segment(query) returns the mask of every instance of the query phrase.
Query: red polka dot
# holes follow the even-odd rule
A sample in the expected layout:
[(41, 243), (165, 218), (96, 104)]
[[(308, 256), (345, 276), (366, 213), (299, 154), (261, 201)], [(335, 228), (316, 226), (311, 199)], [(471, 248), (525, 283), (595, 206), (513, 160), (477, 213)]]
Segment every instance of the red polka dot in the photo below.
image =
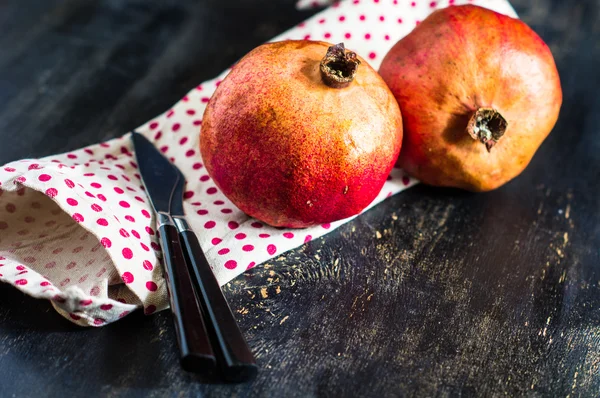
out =
[(385, 35), (385, 37), (384, 37), (386, 41), (389, 40), (390, 40), (390, 36), (389, 35)]
[(16, 210), (16, 206), (14, 204), (10, 203), (6, 205), (5, 208), (8, 213), (14, 213)]
[(143, 264), (143, 268), (150, 271), (153, 269), (153, 266), (151, 262), (147, 260), (144, 260)]
[(148, 290), (153, 292), (157, 290), (158, 288), (158, 287), (155, 282), (151, 281), (147, 281), (149, 282), (146, 282), (146, 287)]
[(370, 52), (369, 54), (369, 58), (371, 59), (375, 59), (376, 58), (376, 54), (374, 52)]
[(206, 191), (207, 194), (211, 194), (211, 195), (216, 193), (217, 191), (218, 190), (214, 187), (210, 187), (212, 188), (208, 188)]
[(211, 178), (207, 175), (204, 175), (200, 177), (200, 181), (204, 182), (209, 180)]
[(254, 250), (254, 246), (252, 245), (245, 245), (242, 247), (242, 251), (243, 250), (247, 252)]
[(133, 282), (134, 280), (134, 276), (130, 272), (126, 272), (122, 274), (122, 280), (127, 284), (129, 284)]
[(46, 287), (44, 286), (49, 286), (50, 284), (50, 282), (44, 281), (45, 282), (41, 282), (40, 285), (41, 286)]
[(145, 230), (148, 234), (152, 236), (156, 234), (155, 233), (153, 229), (151, 227), (147, 226), (146, 225)]
[(45, 191), (45, 194), (51, 198), (53, 198), (57, 196), (58, 192), (55, 188), (50, 188)]
[(304, 243), (307, 243), (311, 241), (312, 240), (312, 236), (311, 235), (307, 235), (304, 241)]
[(432, 8), (436, 7), (437, 3), (436, 2), (432, 2), (429, 4), (431, 8)]
[(80, 223), (84, 221), (84, 217), (80, 214), (78, 213), (74, 213), (72, 217), (76, 222)]
[(288, 239), (292, 239), (294, 236), (294, 234), (290, 232), (287, 232), (283, 234), (284, 237)]
[(224, 208), (226, 209), (221, 209), (221, 212), (225, 214), (229, 214), (233, 212), (233, 210), (232, 209)]
[(107, 200), (106, 197), (102, 194), (98, 194), (97, 197), (99, 199), (104, 202), (108, 201)]
[(119, 194), (123, 194), (124, 192), (124, 190), (118, 187), (115, 187), (113, 188), (116, 193)]
[(95, 182), (93, 183), (91, 183), (90, 186), (97, 189), (99, 189), (103, 186), (99, 183)]
[(366, 19), (365, 15), (360, 15), (359, 19), (362, 21), (365, 21)]
[(151, 247), (156, 251), (160, 251), (161, 249), (159, 245), (155, 242), (151, 242)]
[(143, 243), (140, 243), (140, 247), (141, 246), (143, 250), (148, 251), (150, 250), (148, 246)]
[(237, 266), (237, 262), (234, 260), (229, 260), (225, 262), (224, 266), (228, 269), (235, 269)]
[(199, 215), (204, 215), (208, 214), (208, 211), (204, 209), (200, 209), (202, 210), (198, 210), (197, 213)]
[(25, 285), (29, 282), (25, 279), (20, 279), (13, 282), (17, 285)]
[(69, 198), (66, 200), (67, 202), (70, 206), (77, 206), (78, 204), (77, 200), (76, 200), (72, 198)]
[(379, 17), (380, 22), (381, 21), (384, 21), (385, 19), (385, 18), (383, 15)]
[(179, 145), (183, 145), (188, 141), (188, 137), (184, 137), (179, 141)]
[(126, 214), (125, 219), (131, 222), (135, 222), (135, 220), (131, 215), (127, 215)]
[(263, 224), (259, 222), (253, 222), (251, 225), (252, 227), (257, 228), (262, 228), (263, 226)]
[(186, 158), (187, 157), (191, 157), (195, 155), (195, 150), (191, 149), (189, 150), (185, 153)]
[(124, 208), (129, 208), (130, 206), (130, 204), (126, 201), (121, 201), (120, 200), (119, 205)]
[(397, 21), (399, 21), (397, 22), (401, 24), (402, 22), (403, 24), (403, 20), (400, 18), (399, 17)]
[(211, 229), (215, 227), (216, 223), (213, 221), (208, 221), (204, 224), (204, 228), (209, 229)]
[(168, 151), (169, 147), (167, 145), (163, 145), (165, 146), (160, 147), (160, 151), (163, 153), (166, 153)]
[(214, 245), (218, 245), (221, 241), (222, 243), (222, 239), (216, 237), (212, 239), (211, 242)]
[(5, 167), (4, 170), (8, 172), (14, 172), (17, 170), (11, 167)]
[(159, 124), (156, 122), (152, 122), (151, 124), (150, 122), (149, 128), (152, 129), (152, 130), (157, 128)]
[(254, 262), (250, 262), (247, 267), (246, 269), (248, 270), (254, 267), (257, 264)]
[(267, 246), (267, 252), (271, 255), (275, 254), (276, 250), (277, 250), (275, 245), (271, 244)]
[(150, 305), (145, 309), (144, 313), (147, 315), (149, 315), (155, 312), (157, 308), (156, 307), (155, 305)]
[(172, 130), (173, 132), (177, 132), (180, 128), (181, 127), (180, 123), (175, 123), (174, 125), (173, 123)]
[(115, 176), (113, 175), (108, 175), (107, 178), (114, 181), (118, 180), (119, 179)]
[(143, 216), (147, 218), (151, 218), (151, 216), (149, 212), (147, 210), (143, 209), (141, 212)]
[(100, 218), (96, 221), (98, 225), (103, 226), (108, 226), (108, 222), (107, 220), (103, 218)]
[(81, 319), (81, 317), (73, 313), (69, 313), (69, 315), (73, 320), (77, 320), (76, 321)]
[(101, 318), (98, 318), (94, 319), (94, 324), (96, 325), (100, 325), (105, 323), (105, 320)]
[(46, 182), (50, 180), (51, 180), (52, 177), (50, 175), (46, 174), (42, 174), (37, 178), (42, 182)]
[(196, 163), (193, 165), (193, 169), (196, 170), (197, 170), (203, 167), (204, 166), (200, 163)]
[(235, 238), (239, 240), (245, 239), (248, 236), (244, 233), (239, 233), (235, 235)]
[(130, 236), (128, 232), (128, 231), (123, 228), (122, 227), (119, 231), (120, 235), (126, 238)]
[(103, 304), (99, 307), (103, 310), (107, 311), (113, 308), (113, 305), (111, 304)]
[(370, 33), (366, 33), (364, 37), (365, 37), (365, 39), (369, 40), (371, 37)]
[(342, 16), (339, 16), (338, 20), (341, 22), (345, 21), (346, 17), (345, 19), (345, 16), (341, 15)]
[(237, 229), (239, 226), (239, 224), (235, 221), (229, 221), (228, 223), (228, 227), (233, 230), (233, 229)]
[(138, 196), (135, 196), (135, 199), (140, 202), (143, 203), (145, 203), (144, 199)]
[(202, 124), (202, 120), (194, 120), (193, 123), (194, 126), (197, 126)]
[(137, 231), (133, 230), (131, 230), (131, 234), (138, 239), (142, 238), (140, 236), (140, 235)]
[(351, 37), (351, 33), (345, 33), (345, 35), (344, 35), (346, 39), (350, 39)]
[(309, 35), (311, 34), (306, 34), (308, 35), (305, 35), (303, 39), (305, 40), (309, 40), (311, 36)]
[(230, 252), (230, 249), (226, 248), (223, 248), (218, 251), (219, 256), (220, 255), (224, 255)]
[(258, 235), (260, 236), (258, 237), (262, 238), (266, 238), (270, 237), (270, 234), (263, 233)]
[(92, 204), (91, 207), (92, 210), (96, 212), (98, 212), (102, 211), (102, 207), (96, 204)]
[(329, 37), (330, 39), (331, 35), (330, 33), (326, 33), (325, 32), (324, 37), (328, 39)]
[(194, 196), (194, 192), (192, 191), (186, 191), (185, 193), (184, 191), (183, 198), (185, 199), (189, 199), (193, 197)]
[[(130, 248), (125, 248), (122, 250), (122, 254), (125, 259), (131, 259), (133, 257), (133, 253)], [(133, 279), (133, 276), (132, 277)]]
[(112, 246), (112, 242), (107, 238), (105, 237), (101, 239), (100, 243), (101, 243), (103, 247), (108, 248), (110, 248)]

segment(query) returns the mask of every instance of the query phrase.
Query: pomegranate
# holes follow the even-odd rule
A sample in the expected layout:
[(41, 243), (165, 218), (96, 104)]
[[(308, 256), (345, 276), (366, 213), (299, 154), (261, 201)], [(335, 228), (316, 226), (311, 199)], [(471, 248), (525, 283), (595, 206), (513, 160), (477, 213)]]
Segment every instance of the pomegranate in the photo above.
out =
[(538, 35), (522, 21), (473, 5), (448, 7), (434, 12), (410, 33), (393, 46), (382, 62), (379, 72), (394, 94), (402, 112), (404, 127), (404, 139), (398, 165), (423, 182), (431, 185), (456, 187), (474, 191), (487, 191), (497, 188), (519, 175), (527, 166), (537, 150), (556, 123), (562, 101), (562, 92), (558, 73), (550, 50)]
[(208, 173), (221, 190), (236, 206), (249, 215), (276, 227), (300, 228), (343, 219), (357, 214), (372, 202), (381, 189), (398, 156), (402, 140), (402, 122), (398, 104), (379, 74), (362, 58), (345, 50), (343, 43), (334, 46), (323, 42), (290, 40), (261, 45), (242, 58), (220, 84), (207, 105), (203, 118), (200, 142), (201, 154)]

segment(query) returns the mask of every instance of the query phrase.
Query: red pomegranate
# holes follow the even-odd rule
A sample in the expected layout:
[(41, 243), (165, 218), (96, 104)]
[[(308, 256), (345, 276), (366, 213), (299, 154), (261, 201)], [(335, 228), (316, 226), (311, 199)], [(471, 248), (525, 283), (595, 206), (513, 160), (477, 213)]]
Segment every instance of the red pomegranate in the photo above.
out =
[(538, 35), (522, 21), (473, 5), (448, 7), (434, 12), (409, 34), (394, 45), (382, 62), (380, 73), (394, 94), (402, 111), (404, 126), (404, 142), (398, 165), (423, 182), (431, 185), (457, 187), (473, 191), (485, 191), (497, 188), (521, 173), (556, 123), (562, 101), (562, 92), (558, 73), (550, 50)]
[(343, 219), (357, 214), (372, 202), (381, 189), (399, 154), (402, 138), (402, 120), (397, 102), (381, 77), (359, 56), (345, 50), (343, 44), (333, 46), (327, 43), (310, 41), (282, 41), (259, 46), (242, 58), (220, 84), (210, 100), (204, 113), (200, 144), (202, 158), (209, 174), (221, 190), (236, 206), (249, 215), (276, 227), (299, 228)]

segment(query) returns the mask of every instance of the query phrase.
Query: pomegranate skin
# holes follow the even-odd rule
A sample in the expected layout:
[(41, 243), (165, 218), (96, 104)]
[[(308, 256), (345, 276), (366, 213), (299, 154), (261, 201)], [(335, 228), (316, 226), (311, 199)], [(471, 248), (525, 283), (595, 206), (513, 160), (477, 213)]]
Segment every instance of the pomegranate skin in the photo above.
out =
[[(558, 72), (550, 50), (540, 37), (523, 22), (478, 6), (464, 5), (445, 8), (434, 12), (408, 35), (395, 44), (384, 58), (379, 72), (394, 94), (401, 108), (404, 126), (403, 147), (397, 165), (423, 182), (431, 185), (456, 187), (472, 191), (487, 191), (497, 188), (519, 175), (527, 166), (539, 147), (555, 125), (562, 102), (562, 92)], [(491, 108), (500, 113), (508, 124), (504, 134), (489, 151), (484, 144), (467, 133), (467, 126), (473, 114), (480, 108)]]
[(380, 191), (399, 154), (402, 141), (402, 119), (398, 105), (388, 87), (375, 70), (359, 56), (360, 64), (352, 82), (345, 88), (332, 88), (322, 82), (319, 65), (331, 44), (311, 41), (283, 41), (259, 46), (242, 58), (220, 84), (207, 105), (203, 118), (200, 141), (201, 156), (208, 173), (225, 196), (247, 214), (275, 227), (301, 228), (343, 219), (359, 213), (372, 202)]

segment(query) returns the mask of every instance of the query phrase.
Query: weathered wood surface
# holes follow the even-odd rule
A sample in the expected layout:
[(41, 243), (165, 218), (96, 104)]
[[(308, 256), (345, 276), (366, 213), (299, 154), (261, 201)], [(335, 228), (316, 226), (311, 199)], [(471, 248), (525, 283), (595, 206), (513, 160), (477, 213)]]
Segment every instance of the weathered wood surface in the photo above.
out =
[[(564, 90), (564, 103), (557, 126), (521, 178), (494, 192), (478, 195), (418, 186), (394, 197), (331, 234), (253, 270), (235, 280), (224, 289), (262, 369), (256, 382), (244, 385), (215, 385), (182, 372), (177, 364), (172, 321), (167, 311), (147, 318), (139, 313), (102, 329), (79, 329), (57, 316), (46, 302), (33, 300), (6, 286), (0, 286), (0, 396), (295, 396), (600, 396), (600, 77), (600, 6), (597, 1), (519, 0), (512, 2), (521, 16), (550, 44), (558, 63)], [(37, 157), (73, 149), (114, 137), (164, 111), (198, 82), (211, 78), (253, 47), (306, 18), (314, 11), (296, 12), (292, 1), (246, 0), (237, 2), (140, 0), (130, 1), (8, 1), (0, 2), (0, 163), (31, 156)]]

